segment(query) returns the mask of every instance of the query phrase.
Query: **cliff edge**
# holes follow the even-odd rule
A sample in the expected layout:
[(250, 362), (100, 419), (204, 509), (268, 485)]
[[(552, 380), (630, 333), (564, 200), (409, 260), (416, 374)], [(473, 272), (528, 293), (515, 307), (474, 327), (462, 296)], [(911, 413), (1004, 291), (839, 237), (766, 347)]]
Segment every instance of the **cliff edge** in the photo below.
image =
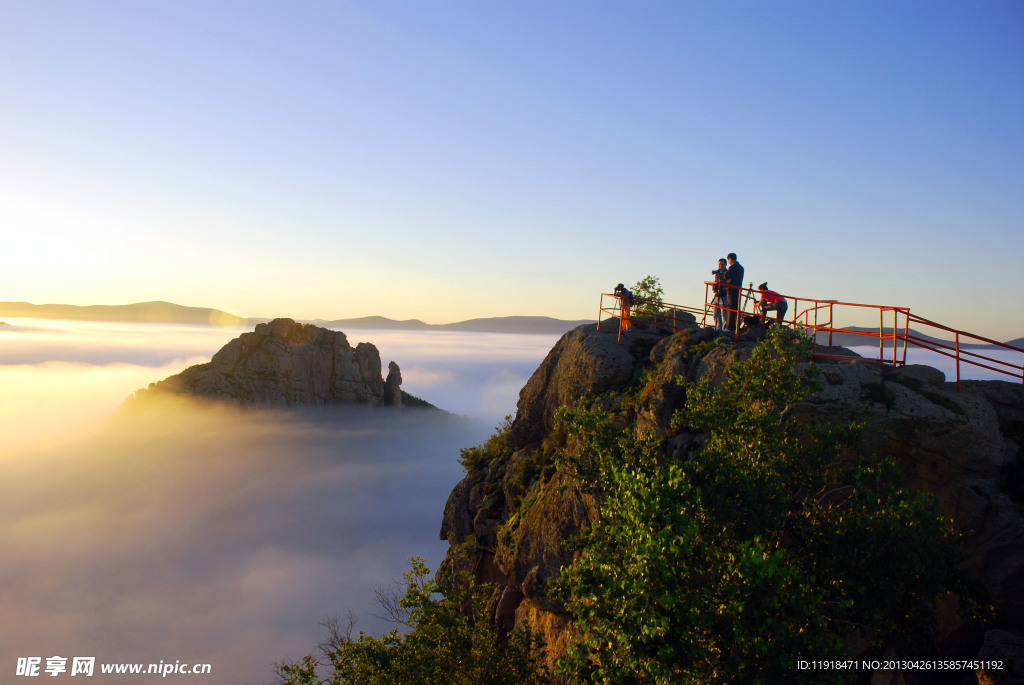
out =
[[(595, 325), (583, 325), (563, 335), (521, 391), (516, 415), (504, 433), (503, 449), (467, 463), (467, 476), (453, 488), (445, 507), (440, 535), (450, 546), (438, 575), (439, 580), (466, 573), (499, 586), (494, 605), (496, 620), (505, 627), (525, 627), (546, 637), (550, 661), (564, 653), (570, 619), (560, 602), (549, 596), (547, 582), (574, 560), (564, 541), (594, 521), (596, 507), (586, 488), (552, 460), (550, 444), (556, 442), (555, 410), (590, 400), (607, 407), (628, 407), (634, 422), (661, 437), (666, 455), (682, 458), (704, 438), (699, 432), (672, 431), (671, 416), (685, 403), (686, 391), (676, 378), (722, 380), (732, 364), (750, 356), (760, 334), (753, 330), (738, 342), (693, 324), (673, 335), (635, 329), (618, 344), (614, 320), (598, 331)], [(860, 456), (891, 455), (896, 458), (909, 488), (934, 494), (940, 515), (950, 518), (962, 532), (967, 570), (986, 586), (995, 608), (995, 618), (984, 626), (965, 624), (951, 607), (939, 606), (940, 625), (935, 649), (945, 658), (1001, 658), (1012, 668), (1024, 667), (1024, 386), (1000, 381), (965, 382), (961, 393), (938, 370), (923, 366), (894, 367), (866, 360), (821, 364), (820, 390), (797, 408), (804, 421), (856, 421), (864, 425), (863, 440), (855, 447)]]

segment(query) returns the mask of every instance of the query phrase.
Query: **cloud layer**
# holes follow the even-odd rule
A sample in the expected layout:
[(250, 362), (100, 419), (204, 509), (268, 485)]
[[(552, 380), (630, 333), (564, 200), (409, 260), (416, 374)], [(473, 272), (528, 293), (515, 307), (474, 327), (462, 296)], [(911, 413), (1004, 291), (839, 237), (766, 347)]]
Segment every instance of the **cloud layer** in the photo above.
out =
[(459, 447), (480, 442), (489, 430), (478, 422), (406, 410), (339, 409), (298, 416), (268, 411), (246, 412), (173, 405), (115, 417), (99, 428), (7, 453), (0, 465), (0, 543), (6, 551), (0, 570), (0, 599), (6, 617), (0, 630), (0, 666), (7, 671), (20, 656), (96, 656), (98, 661), (212, 663), (215, 682), (268, 682), (271, 660), (300, 657), (321, 639), (318, 621), (351, 608), (360, 616), (359, 628), (377, 632), (386, 626), (374, 617), (373, 590), (400, 578), (409, 555), (425, 556), (435, 568), (445, 549), (438, 537), (440, 517), (448, 491), (461, 475), (455, 459)]
[(16, 321), (0, 335), (0, 541), (0, 604), (6, 611), (0, 630), (0, 672), (12, 673), (18, 657), (95, 656), (98, 662), (211, 663), (210, 682), (263, 683), (271, 680), (273, 660), (302, 657), (324, 636), (318, 622), (351, 609), (360, 617), (357, 627), (374, 633), (390, 627), (378, 619), (374, 590), (401, 578), (410, 555), (424, 556), (435, 569), (446, 550), (438, 535), (446, 495), (461, 476), (457, 450), (483, 441), (503, 414), (514, 411), (519, 389), (553, 343), (555, 337), (355, 331), (349, 342), (370, 341), (379, 347), (384, 364), (393, 359), (402, 365), (405, 390), (469, 418), (415, 412), (352, 408), (294, 413), (202, 408), (176, 402), (129, 414), (115, 411), (132, 391), (207, 359), (239, 331), (200, 327)]

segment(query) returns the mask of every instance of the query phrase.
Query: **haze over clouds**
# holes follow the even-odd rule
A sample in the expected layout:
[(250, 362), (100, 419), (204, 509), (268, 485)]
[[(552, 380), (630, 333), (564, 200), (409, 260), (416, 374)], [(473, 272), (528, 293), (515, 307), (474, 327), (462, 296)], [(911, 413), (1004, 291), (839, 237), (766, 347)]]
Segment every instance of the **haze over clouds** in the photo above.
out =
[(357, 338), (372, 341), (380, 350), (383, 363), (392, 358), (401, 365), (404, 389), (447, 410), (492, 421), (499, 421), (505, 414), (514, 413), (519, 391), (560, 336), (465, 333), (450, 332), (357, 331), (349, 334), (350, 343)]
[[(9, 326), (0, 327), (0, 428), (7, 444), (26, 442), (41, 434), (54, 435), (87, 424), (108, 414), (134, 391), (198, 363), (204, 363), (228, 341), (248, 329), (200, 326), (36, 320), (9, 320)], [(405, 390), (446, 410), (486, 420), (492, 424), (514, 410), (519, 390), (556, 340), (558, 336), (356, 330), (347, 333), (350, 343), (371, 342), (378, 346), (384, 367), (392, 359), (401, 365)]]
[(143, 366), (163, 366), (178, 361), (201, 358), (205, 361), (229, 340), (252, 328), (159, 324), (144, 324), (35, 319), (6, 319), (7, 326), (0, 327), (0, 364), (33, 364), (50, 361), (62, 361), (98, 365), (114, 363), (125, 363)]
[(385, 364), (392, 358), (401, 363), (407, 390), (470, 419), (428, 413), (347, 408), (297, 414), (271, 411), (241, 412), (176, 404), (129, 415), (113, 414), (130, 392), (208, 358), (236, 332), (204, 327), (37, 321), (15, 323), (0, 336), (0, 534), (5, 553), (0, 569), (0, 599), (6, 615), (0, 631), (0, 665), (12, 667), (18, 656), (96, 656), (98, 661), (212, 663), (215, 682), (266, 682), (272, 660), (308, 653), (323, 636), (319, 621), (352, 608), (360, 617), (358, 628), (376, 632), (388, 627), (376, 618), (374, 590), (401, 578), (409, 555), (425, 556), (433, 569), (441, 562), (445, 547), (437, 538), (445, 497), (461, 476), (457, 450), (483, 441), (503, 414), (513, 412), (519, 389), (555, 340), (549, 336), (356, 331), (349, 340), (377, 343)]
[(5, 552), (0, 574), (0, 601), (6, 614), (0, 630), (0, 662), (7, 671), (19, 656), (96, 656), (98, 661), (212, 663), (215, 683), (268, 682), (271, 660), (308, 653), (322, 636), (318, 621), (351, 608), (360, 616), (359, 627), (376, 632), (386, 626), (374, 617), (374, 589), (401, 578), (409, 555), (421, 555), (435, 568), (443, 557), (444, 546), (437, 538), (445, 497), (460, 475), (457, 448), (482, 441), (490, 429), (480, 424), (428, 412), (345, 408), (299, 416), (282, 413), (200, 409), (177, 404), (117, 417), (98, 429), (7, 451), (0, 463), (0, 540)]

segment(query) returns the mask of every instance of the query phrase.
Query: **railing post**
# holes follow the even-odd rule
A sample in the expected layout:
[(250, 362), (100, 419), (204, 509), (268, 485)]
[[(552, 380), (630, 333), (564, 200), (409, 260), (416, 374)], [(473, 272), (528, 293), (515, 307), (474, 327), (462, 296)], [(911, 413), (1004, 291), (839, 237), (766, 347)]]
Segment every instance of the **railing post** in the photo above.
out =
[(885, 361), (886, 357), (886, 311), (879, 306), (879, 361)]
[(956, 367), (957, 389), (959, 393), (961, 389), (960, 366), (960, 350), (959, 331), (956, 331), (955, 334), (956, 356)]
[(897, 310), (893, 309), (893, 366), (896, 367), (896, 311)]
[(834, 304), (830, 302), (829, 307), (829, 321), (828, 325), (829, 329), (829, 348), (831, 354), (833, 345), (833, 331), (834, 327), (833, 322), (833, 310)]
[(703, 328), (706, 324), (707, 317), (709, 309), (709, 301), (708, 297), (709, 287), (705, 282), (705, 300), (704, 313), (701, 321), (701, 325)]
[(909, 335), (909, 323), (910, 319), (909, 308), (904, 312), (905, 316), (905, 325), (903, 353), (903, 365), (906, 366), (906, 359)]

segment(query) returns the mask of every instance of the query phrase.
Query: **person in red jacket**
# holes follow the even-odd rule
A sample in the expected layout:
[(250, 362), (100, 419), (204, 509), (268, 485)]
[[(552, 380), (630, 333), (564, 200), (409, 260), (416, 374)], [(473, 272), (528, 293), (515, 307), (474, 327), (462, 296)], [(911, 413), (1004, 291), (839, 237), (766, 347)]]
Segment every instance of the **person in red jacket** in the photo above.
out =
[(768, 311), (777, 311), (777, 321), (782, 322), (788, 309), (788, 303), (785, 297), (774, 291), (768, 289), (767, 281), (758, 286), (761, 296), (758, 306), (760, 308), (762, 320), (766, 320)]

